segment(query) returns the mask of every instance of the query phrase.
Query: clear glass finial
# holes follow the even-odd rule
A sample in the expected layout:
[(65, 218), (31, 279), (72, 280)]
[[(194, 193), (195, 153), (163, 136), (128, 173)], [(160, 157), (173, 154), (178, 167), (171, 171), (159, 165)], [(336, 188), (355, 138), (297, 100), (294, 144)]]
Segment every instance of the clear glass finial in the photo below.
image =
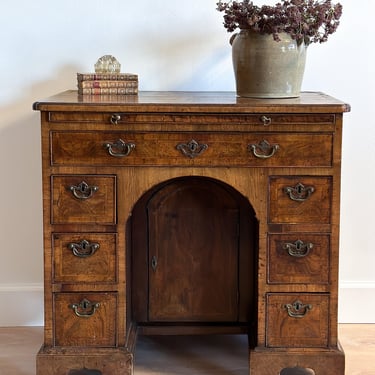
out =
[(115, 57), (111, 55), (105, 55), (101, 57), (100, 57), (96, 63), (95, 66), (95, 72), (98, 73), (120, 73), (121, 65)]

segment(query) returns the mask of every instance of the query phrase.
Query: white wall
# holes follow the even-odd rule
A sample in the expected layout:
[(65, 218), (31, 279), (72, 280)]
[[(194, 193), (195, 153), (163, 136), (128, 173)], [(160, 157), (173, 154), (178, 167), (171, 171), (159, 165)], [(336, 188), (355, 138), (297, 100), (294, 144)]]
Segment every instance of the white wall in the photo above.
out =
[[(39, 113), (32, 111), (31, 106), (34, 101), (63, 90), (75, 88), (77, 71), (92, 71), (97, 58), (105, 54), (114, 54), (122, 64), (122, 71), (139, 73), (141, 90), (234, 90), (229, 34), (222, 27), (222, 15), (215, 10), (216, 0), (146, 0), (133, 2), (121, 0), (67, 0), (61, 1), (39, 0), (2, 1), (0, 16), (1, 49), (0, 56), (0, 320), (0, 325), (42, 325), (42, 224)], [(345, 115), (345, 130), (343, 143), (342, 222), (340, 276), (341, 283), (340, 318), (342, 322), (375, 322), (374, 310), (375, 292), (375, 253), (372, 240), (375, 206), (375, 155), (373, 151), (375, 140), (375, 117), (372, 112), (375, 101), (375, 52), (372, 33), (367, 31), (373, 21), (370, 17), (375, 11), (375, 2), (371, 0), (342, 0), (344, 15), (339, 30), (325, 45), (310, 45), (303, 90), (322, 91), (352, 104), (352, 113)]]

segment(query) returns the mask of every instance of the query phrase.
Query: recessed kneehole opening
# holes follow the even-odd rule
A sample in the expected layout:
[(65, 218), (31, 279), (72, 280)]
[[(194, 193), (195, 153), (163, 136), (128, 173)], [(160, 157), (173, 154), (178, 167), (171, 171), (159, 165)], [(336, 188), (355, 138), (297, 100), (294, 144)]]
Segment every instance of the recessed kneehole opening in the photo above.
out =
[(285, 368), (281, 371), (279, 375), (315, 375), (315, 371), (309, 368), (293, 367), (295, 368)]
[(196, 334), (215, 333), (250, 334), (254, 337), (256, 333), (256, 307), (257, 303), (256, 284), (256, 261), (258, 253), (258, 223), (255, 212), (249, 201), (241, 193), (225, 183), (215, 179), (197, 176), (186, 176), (165, 181), (151, 188), (135, 203), (129, 224), (131, 243), (129, 264), (132, 269), (130, 283), (132, 290), (132, 319), (141, 329), (141, 334), (164, 334), (166, 329), (175, 334)]

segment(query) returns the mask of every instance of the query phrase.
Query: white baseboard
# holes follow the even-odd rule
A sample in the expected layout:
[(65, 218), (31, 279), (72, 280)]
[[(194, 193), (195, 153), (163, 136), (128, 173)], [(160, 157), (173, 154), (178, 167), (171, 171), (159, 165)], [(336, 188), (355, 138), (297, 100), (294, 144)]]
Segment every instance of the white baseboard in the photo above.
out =
[(43, 306), (44, 301), (43, 298), (43, 284), (0, 284), (0, 326), (41, 326), (44, 324), (43, 319), (43, 315), (44, 311)]
[(367, 282), (351, 282), (343, 281), (340, 282), (339, 295), (339, 310), (338, 319), (339, 323), (375, 323), (375, 281)]
[[(0, 284), (0, 326), (43, 326), (43, 285), (39, 284)], [(375, 323), (375, 282), (341, 282), (339, 294), (339, 323)]]

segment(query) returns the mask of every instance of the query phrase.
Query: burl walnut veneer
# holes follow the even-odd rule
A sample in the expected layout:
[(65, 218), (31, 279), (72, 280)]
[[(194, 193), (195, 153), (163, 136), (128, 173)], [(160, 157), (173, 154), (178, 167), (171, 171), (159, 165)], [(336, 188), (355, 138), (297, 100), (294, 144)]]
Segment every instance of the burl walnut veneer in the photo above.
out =
[(45, 288), (45, 334), (43, 346), (37, 356), (37, 375), (129, 375), (133, 374), (134, 350), (137, 334), (247, 334), (249, 338), (249, 370), (252, 375), (344, 375), (344, 354), (338, 342), (337, 329), (341, 140), (343, 114), (350, 106), (321, 93), (304, 93), (297, 99), (268, 100), (237, 98), (234, 93), (142, 92), (137, 96), (78, 96), (74, 90), (34, 103), (34, 109), (41, 111), (43, 177)]

